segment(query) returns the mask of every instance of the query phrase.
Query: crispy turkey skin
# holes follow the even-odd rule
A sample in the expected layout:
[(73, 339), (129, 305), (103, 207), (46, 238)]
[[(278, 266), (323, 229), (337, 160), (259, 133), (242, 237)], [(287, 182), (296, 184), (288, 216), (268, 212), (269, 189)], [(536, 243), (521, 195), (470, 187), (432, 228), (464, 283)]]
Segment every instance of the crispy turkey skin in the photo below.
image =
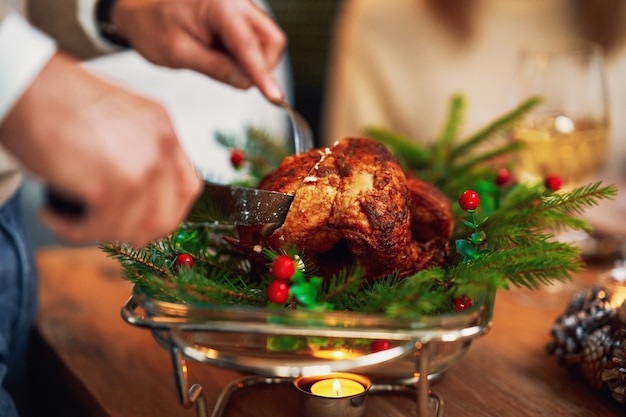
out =
[(287, 157), (276, 170), (262, 180), (258, 188), (293, 194), (294, 199), (284, 223), (277, 227), (240, 227), (240, 246), (262, 245), (275, 249), (297, 248), (319, 268), (321, 275), (328, 276), (341, 269), (358, 264), (364, 268), (369, 278), (398, 274), (403, 277), (418, 270), (444, 263), (449, 254), (449, 241), (452, 230), (450, 204), (446, 196), (431, 185), (414, 178), (408, 179), (395, 157), (379, 142), (365, 138), (343, 138), (330, 147), (314, 149), (308, 152)]

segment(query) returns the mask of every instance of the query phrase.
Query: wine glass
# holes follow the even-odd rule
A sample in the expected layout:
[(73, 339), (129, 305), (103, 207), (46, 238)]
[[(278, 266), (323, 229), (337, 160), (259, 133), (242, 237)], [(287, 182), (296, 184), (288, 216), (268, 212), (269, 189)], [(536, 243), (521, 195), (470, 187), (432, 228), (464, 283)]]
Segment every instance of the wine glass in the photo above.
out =
[[(524, 47), (520, 50), (516, 76), (513, 85), (513, 98), (518, 102), (532, 96), (539, 96), (543, 101), (511, 128), (512, 140), (524, 143), (523, 149), (517, 153), (516, 173), (520, 181), (532, 184), (545, 181), (549, 176), (556, 175), (562, 180), (561, 190), (566, 191), (581, 185), (598, 174), (606, 159), (609, 139), (609, 105), (605, 71), (604, 54), (600, 46), (590, 41), (569, 39)], [(590, 236), (584, 232), (560, 230), (553, 231), (554, 239), (578, 244), (583, 252), (589, 241)], [(562, 299), (563, 291), (574, 292), (580, 290), (574, 282), (565, 285), (558, 283), (544, 290), (556, 296), (555, 302)]]
[(563, 190), (571, 189), (596, 175), (606, 159), (609, 133), (609, 109), (603, 49), (598, 45), (587, 40), (563, 40), (524, 48), (520, 51), (517, 72), (513, 87), (514, 98), (519, 101), (532, 96), (540, 96), (543, 101), (522, 120), (514, 125), (511, 132), (513, 140), (523, 142), (526, 146), (518, 153), (517, 172), (520, 180), (533, 183), (544, 180), (549, 175), (558, 175), (563, 183)]

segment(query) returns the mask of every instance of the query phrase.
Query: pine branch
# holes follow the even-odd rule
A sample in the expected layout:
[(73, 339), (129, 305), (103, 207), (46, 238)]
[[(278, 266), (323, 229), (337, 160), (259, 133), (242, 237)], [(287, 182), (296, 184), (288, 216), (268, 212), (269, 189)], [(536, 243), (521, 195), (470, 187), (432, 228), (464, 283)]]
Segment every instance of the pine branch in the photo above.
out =
[(270, 172), (276, 168), (288, 154), (283, 143), (279, 142), (265, 131), (249, 127), (246, 132), (246, 154), (250, 164), (250, 174), (257, 182)]
[(404, 167), (415, 174), (424, 181), (431, 182), (446, 192), (453, 191), (457, 192), (461, 184), (472, 184), (472, 175), (476, 174), (475, 170), (482, 164), (500, 156), (510, 154), (518, 150), (522, 145), (518, 143), (510, 142), (498, 145), (489, 150), (480, 152), (478, 148), (487, 144), (494, 145), (494, 141), (498, 138), (496, 134), (508, 128), (515, 122), (520, 119), (529, 111), (540, 103), (539, 98), (530, 98), (477, 132), (467, 139), (456, 145), (455, 140), (462, 121), (462, 117), (465, 107), (465, 98), (461, 95), (453, 95), (449, 102), (447, 121), (438, 140), (430, 147), (419, 144), (400, 134), (378, 128), (369, 128), (365, 130), (366, 135), (386, 145), (399, 159)]
[(351, 279), (342, 278), (343, 273), (338, 274), (339, 282), (347, 282), (349, 279), (349, 285), (345, 286), (340, 290), (341, 285), (332, 285), (328, 295), (324, 299), (334, 306), (335, 309), (342, 310), (364, 312), (381, 312), (390, 300), (390, 293), (383, 291), (379, 291), (380, 285), (389, 288), (393, 287), (393, 283), (398, 281), (398, 276), (382, 277), (374, 282), (367, 282), (363, 281), (363, 275), (364, 271), (360, 269), (353, 274), (347, 274)]
[(446, 279), (446, 273), (444, 269), (440, 268), (433, 268), (420, 271), (409, 277), (404, 278), (400, 283), (396, 283), (390, 288), (377, 288), (376, 291), (381, 291), (386, 294), (389, 299), (389, 303), (384, 310), (386, 317), (400, 319), (414, 319), (424, 315), (431, 315), (449, 309), (452, 299), (448, 291), (448, 287), (444, 283)]
[(163, 276), (166, 279), (170, 280), (174, 277), (169, 273), (169, 269), (164, 265), (166, 261), (162, 255), (162, 253), (158, 253), (157, 247), (133, 248), (121, 242), (103, 242), (98, 246), (106, 253), (110, 256), (116, 258), (123, 266), (127, 266), (131, 265), (135, 268), (141, 268)]
[(614, 198), (617, 194), (617, 186), (611, 185), (601, 187), (602, 181), (582, 186), (567, 193), (560, 194), (558, 193), (543, 197), (543, 203), (541, 207), (544, 211), (555, 210), (561, 213), (570, 213), (583, 214), (586, 209), (599, 205), (600, 200), (608, 198)]
[(541, 99), (537, 97), (533, 97), (524, 101), (512, 110), (495, 120), (465, 140), (451, 151), (451, 160), (463, 157), (468, 154), (473, 152), (477, 147), (492, 139), (495, 134), (509, 127), (533, 108), (541, 103)]
[[(583, 270), (583, 264), (580, 258), (578, 248), (562, 242), (545, 242), (533, 247), (516, 247), (504, 252), (506, 256), (500, 261), (494, 262), (493, 266), (501, 269), (509, 282), (516, 286), (522, 286), (532, 289), (536, 289), (543, 285), (550, 285), (556, 282), (563, 282), (571, 280), (571, 273)], [(498, 252), (494, 252), (494, 257), (498, 255)]]
[(449, 174), (453, 176), (458, 175), (471, 170), (480, 165), (491, 161), (499, 157), (511, 154), (520, 150), (524, 145), (519, 142), (509, 142), (494, 149), (486, 151), (480, 154), (473, 156), (465, 161), (458, 164), (450, 169)]
[(433, 157), (436, 164), (443, 165), (449, 161), (449, 156), (453, 142), (457, 135), (462, 124), (464, 111), (466, 104), (464, 96), (459, 94), (456, 94), (451, 97), (448, 108), (448, 117), (441, 134), (434, 144)]
[[(265, 297), (259, 295), (257, 290), (249, 281), (249, 272), (241, 267), (241, 261), (238, 256), (230, 257), (228, 262), (224, 263), (219, 260), (223, 254), (218, 250), (212, 255), (205, 249), (194, 253), (195, 265), (193, 270), (175, 270), (173, 262), (179, 252), (175, 248), (176, 244), (169, 239), (157, 242), (142, 248), (133, 248), (123, 243), (113, 242), (100, 242), (101, 249), (119, 261), (122, 267), (125, 278), (138, 285), (148, 293), (158, 297), (167, 294), (166, 299), (174, 299), (175, 301), (226, 304), (254, 304), (259, 305), (265, 303)], [(232, 266), (235, 261), (239, 266)]]
[(238, 277), (232, 278), (231, 272), (224, 270), (218, 273), (213, 272), (208, 280), (206, 274), (191, 270), (181, 272), (176, 282), (178, 292), (181, 297), (185, 296), (187, 302), (197, 303), (235, 305), (264, 305), (266, 301), (264, 294), (260, 294), (256, 289), (252, 288), (246, 280), (242, 280)]
[(370, 127), (365, 129), (364, 135), (378, 141), (386, 146), (401, 162), (405, 167), (409, 167), (413, 169), (419, 169), (427, 166), (430, 158), (430, 151), (425, 147), (398, 133), (389, 131), (382, 128)]
[[(524, 225), (529, 231), (534, 228), (553, 229), (558, 230), (566, 228), (588, 231), (592, 230), (587, 221), (575, 215), (584, 213), (585, 209), (597, 205), (601, 200), (615, 198), (618, 189), (613, 185), (603, 186), (602, 181), (577, 188), (568, 193), (561, 193), (547, 194), (543, 186), (527, 187), (521, 185), (515, 186), (503, 200), (501, 209), (491, 214), (483, 226), (486, 233), (490, 235), (501, 235), (512, 225)], [(537, 204), (538, 200), (542, 204)]]
[(241, 143), (236, 136), (230, 134), (226, 134), (222, 132), (216, 132), (215, 136), (215, 140), (220, 144), (227, 149), (239, 148), (245, 145)]
[[(247, 126), (244, 139), (218, 132), (216, 135), (216, 141), (227, 149), (234, 150), (234, 149), (245, 150), (245, 159), (247, 163), (247, 173), (248, 175), (233, 182), (233, 184), (245, 187), (255, 187), (262, 178), (277, 167), (288, 154), (283, 144), (263, 130)], [(222, 219), (211, 216), (210, 220), (221, 221)], [(210, 213), (211, 207), (202, 208)]]
[(349, 304), (344, 301), (347, 299), (352, 299), (355, 297), (354, 293), (359, 291), (363, 281), (365, 271), (359, 266), (359, 265), (355, 265), (354, 267), (340, 271), (332, 276), (328, 284), (322, 300), (330, 303), (334, 305), (341, 304)]

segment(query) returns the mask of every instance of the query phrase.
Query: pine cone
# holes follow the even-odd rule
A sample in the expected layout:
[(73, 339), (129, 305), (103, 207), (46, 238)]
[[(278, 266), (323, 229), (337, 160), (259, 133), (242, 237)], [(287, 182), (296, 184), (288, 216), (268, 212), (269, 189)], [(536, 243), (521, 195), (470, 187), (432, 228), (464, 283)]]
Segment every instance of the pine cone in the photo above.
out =
[(607, 363), (611, 359), (613, 348), (613, 329), (611, 325), (606, 325), (601, 328), (594, 331), (583, 343), (583, 353), (581, 367), (583, 375), (589, 384), (596, 389), (601, 389), (605, 385), (601, 377)]
[(602, 381), (608, 385), (614, 399), (621, 403), (626, 402), (626, 329), (622, 329), (616, 333), (611, 357), (607, 363), (606, 362), (605, 368), (601, 375)]
[(572, 366), (580, 364), (583, 358), (583, 343), (594, 331), (614, 321), (617, 312), (610, 304), (610, 295), (607, 290), (601, 287), (595, 287), (588, 291), (576, 294), (570, 302), (564, 314), (558, 317), (550, 331), (553, 338), (546, 346), (548, 353), (556, 356), (558, 363)]

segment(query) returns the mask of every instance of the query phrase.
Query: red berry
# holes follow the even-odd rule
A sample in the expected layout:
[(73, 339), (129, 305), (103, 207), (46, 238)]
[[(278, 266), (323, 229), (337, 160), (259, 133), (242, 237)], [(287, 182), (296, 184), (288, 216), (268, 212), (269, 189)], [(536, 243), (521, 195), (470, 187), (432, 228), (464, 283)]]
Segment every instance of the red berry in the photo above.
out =
[(277, 280), (271, 282), (267, 288), (266, 294), (268, 301), (277, 304), (284, 304), (287, 300), (289, 296), (289, 287), (286, 282)]
[(499, 168), (496, 174), (495, 183), (498, 187), (504, 185), (509, 182), (509, 181), (511, 177), (509, 172), (508, 169), (504, 168)]
[(179, 269), (183, 267), (192, 268), (194, 263), (193, 259), (190, 255), (186, 254), (179, 254), (176, 258), (174, 264), (175, 268)]
[(390, 349), (392, 346), (390, 341), (388, 340), (376, 340), (372, 342), (371, 347), (371, 351), (375, 353), (376, 352), (378, 352)]
[(547, 189), (551, 190), (552, 191), (557, 191), (561, 188), (562, 184), (562, 180), (559, 176), (555, 175), (547, 175), (545, 179), (544, 183)]
[(475, 191), (471, 190), (465, 190), (460, 194), (458, 201), (459, 205), (463, 210), (467, 211), (471, 211), (475, 210), (478, 206), (480, 202), (479, 195)]
[(274, 261), (271, 268), (271, 273), (274, 278), (278, 280), (282, 280), (286, 281), (292, 278), (296, 270), (295, 265), (293, 261), (289, 256), (285, 255), (279, 255)]
[(245, 156), (242, 150), (236, 148), (231, 151), (230, 158), (231, 163), (233, 167), (237, 169), (241, 167), (245, 159)]
[(462, 296), (455, 298), (452, 300), (453, 306), (453, 310), (457, 312), (459, 312), (467, 309), (471, 307), (473, 303), (472, 302), (471, 298), (465, 295), (462, 295)]

